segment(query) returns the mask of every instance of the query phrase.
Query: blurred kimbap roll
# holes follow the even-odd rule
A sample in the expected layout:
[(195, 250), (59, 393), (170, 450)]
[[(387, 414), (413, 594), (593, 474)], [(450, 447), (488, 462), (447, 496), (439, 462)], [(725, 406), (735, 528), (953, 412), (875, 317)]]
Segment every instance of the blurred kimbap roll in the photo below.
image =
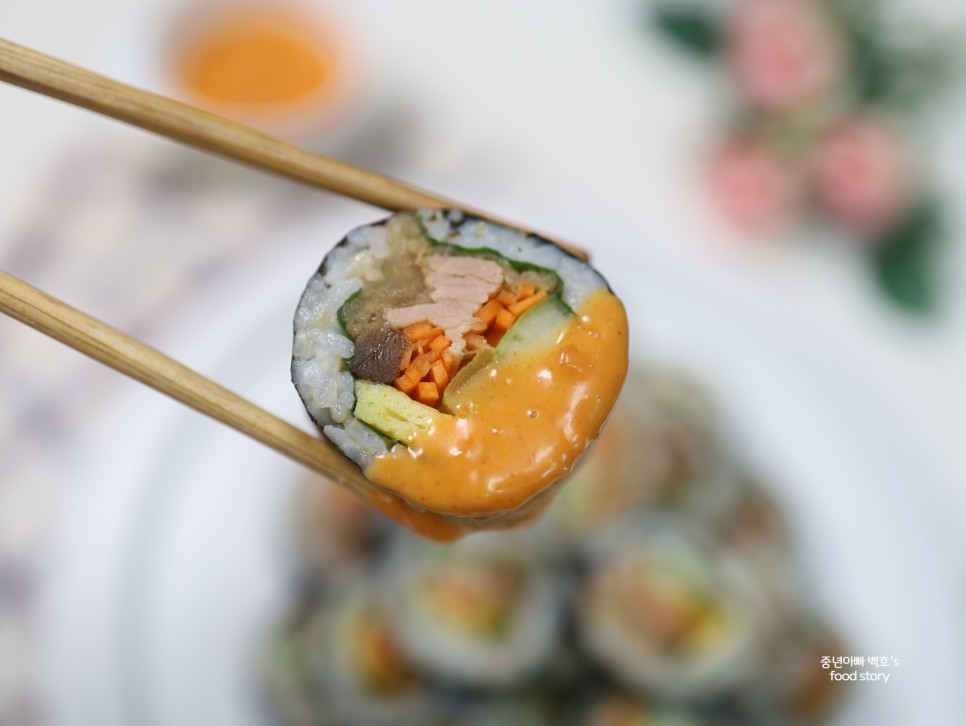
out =
[(732, 507), (715, 523), (710, 532), (715, 543), (730, 557), (740, 561), (759, 583), (765, 607), (762, 622), (770, 647), (781, 648), (783, 639), (792, 627), (800, 609), (804, 594), (810, 589), (802, 579), (802, 567), (796, 560), (789, 526), (775, 500), (758, 478), (744, 472), (738, 479), (738, 496)]
[(495, 697), (471, 700), (461, 705), (447, 726), (563, 726), (569, 722), (563, 721), (562, 704), (558, 699), (552, 699), (534, 694), (518, 697)]
[(390, 567), (388, 601), (398, 636), (406, 654), (432, 677), (453, 686), (481, 690), (520, 688), (533, 682), (547, 668), (556, 651), (563, 620), (565, 591), (557, 574), (513, 533), (505, 534), (478, 534), (452, 547), (412, 541), (399, 548)]
[(680, 525), (667, 521), (649, 521), (609, 530), (587, 543), (586, 575), (578, 593), (577, 614), (580, 637), (587, 650), (619, 681), (643, 694), (656, 693), (670, 699), (702, 701), (742, 684), (758, 664), (762, 635), (759, 630), (761, 602), (752, 579), (735, 563), (719, 556), (707, 542)]
[(598, 697), (588, 709), (586, 714), (580, 721), (581, 726), (710, 726), (708, 722), (700, 720), (697, 716), (686, 710), (677, 707), (657, 705), (646, 699), (615, 691)]
[(812, 726), (828, 722), (841, 707), (850, 689), (848, 681), (832, 681), (829, 674), (834, 670), (842, 670), (833, 665), (823, 666), (823, 659), (850, 652), (833, 628), (814, 617), (803, 615), (783, 635), (781, 645), (768, 660), (768, 667), (756, 681), (757, 687), (746, 694), (746, 701), (752, 712), (759, 714), (763, 723), (780, 723), (789, 726)]
[(546, 515), (561, 535), (578, 541), (601, 526), (609, 526), (649, 511), (668, 510), (683, 512), (705, 523), (712, 522), (731, 506), (736, 487), (731, 462), (722, 454), (715, 430), (716, 414), (709, 395), (685, 374), (672, 368), (651, 366), (631, 370), (619, 401), (606, 428), (582, 460)]
[(759, 562), (763, 567), (776, 571), (788, 569), (787, 565), (792, 556), (791, 533), (787, 521), (774, 497), (757, 477), (744, 472), (737, 480), (738, 491), (733, 505), (715, 529), (716, 537), (727, 547)]
[(364, 568), (375, 555), (377, 547), (385, 535), (385, 527), (376, 513), (358, 496), (344, 488), (335, 486), (322, 477), (311, 475), (301, 482), (295, 514), (296, 520), (295, 535), (300, 564), (311, 573), (324, 580), (339, 579), (343, 576), (352, 576), (351, 569)]
[(320, 704), (321, 723), (348, 726), (356, 724), (371, 726), (425, 726), (437, 715), (436, 702), (403, 650), (396, 631), (374, 583), (365, 580), (356, 583), (333, 600), (321, 605), (308, 634), (308, 661), (312, 688)]
[(312, 672), (311, 639), (307, 634), (312, 629), (314, 610), (300, 606), (282, 622), (271, 635), (262, 667), (263, 678), (267, 688), (267, 695), (275, 721), (288, 726), (313, 726), (319, 723), (320, 704), (315, 696)]
[(638, 487), (648, 492), (651, 502), (657, 505), (670, 506), (684, 501), (695, 484), (709, 479), (715, 465), (715, 454), (718, 446), (716, 435), (718, 416), (713, 400), (707, 391), (683, 371), (670, 367), (652, 365), (634, 371), (628, 383), (620, 408), (629, 428), (634, 432), (631, 446), (626, 448), (624, 457), (626, 470), (633, 473)]
[(553, 484), (569, 473), (579, 456), (600, 431), (617, 398), (626, 375), (628, 348), (625, 308), (592, 267), (544, 239), (452, 210), (397, 214), (381, 222), (353, 230), (325, 259), (306, 287), (295, 314), (292, 379), (307, 410), (322, 432), (359, 466), (374, 485), (372, 503), (382, 511), (439, 540), (457, 535), (453, 527), (433, 530), (430, 519), (411, 516), (413, 511), (442, 517), (449, 523), (472, 528), (504, 527), (538, 514)]

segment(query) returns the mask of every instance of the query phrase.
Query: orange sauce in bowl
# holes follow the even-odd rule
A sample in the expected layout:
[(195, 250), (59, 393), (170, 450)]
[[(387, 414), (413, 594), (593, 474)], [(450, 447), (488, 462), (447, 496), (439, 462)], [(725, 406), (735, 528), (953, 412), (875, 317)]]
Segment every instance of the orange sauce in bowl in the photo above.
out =
[(607, 290), (597, 290), (575, 310), (575, 316), (561, 332), (555, 344), (537, 351), (520, 351), (468, 382), (452, 415), (421, 431), (377, 458), (364, 470), (368, 479), (421, 512), (459, 518), (510, 512), (528, 503), (569, 472), (579, 456), (600, 431), (619, 394), (627, 373), (628, 359), (627, 319), (621, 302)]
[(172, 79), (176, 93), (197, 106), (278, 135), (300, 140), (311, 138), (344, 115), (358, 95), (359, 71), (355, 50), (348, 38), (336, 25), (325, 22), (308, 7), (287, 2), (277, 5), (265, 4), (220, 5), (185, 16), (176, 27), (170, 46)]
[(325, 55), (325, 49), (314, 45), (313, 40), (297, 28), (278, 21), (267, 23), (256, 18), (240, 18), (212, 30), (185, 50), (180, 72), (186, 86), (201, 95), (224, 102), (250, 104), (270, 104), (289, 101), (313, 92), (325, 83), (330, 73), (331, 62)]

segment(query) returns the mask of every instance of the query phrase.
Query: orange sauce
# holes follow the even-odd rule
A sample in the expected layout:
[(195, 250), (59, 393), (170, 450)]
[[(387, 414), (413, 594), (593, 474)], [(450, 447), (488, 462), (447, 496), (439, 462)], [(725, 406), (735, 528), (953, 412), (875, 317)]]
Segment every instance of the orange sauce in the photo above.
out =
[(223, 101), (247, 103), (272, 103), (289, 100), (311, 92), (325, 82), (327, 75), (326, 62), (297, 29), (276, 25), (267, 25), (251, 20), (240, 20), (228, 26), (217, 28), (194, 47), (184, 61), (183, 72), (188, 85), (201, 94)]
[(371, 490), (365, 497), (374, 509), (408, 530), (427, 539), (441, 543), (448, 543), (456, 541), (472, 531), (470, 528), (432, 513), (417, 510), (398, 497), (380, 490)]
[(365, 472), (370, 480), (422, 513), (462, 517), (511, 511), (523, 505), (570, 471), (579, 455), (598, 434), (618, 396), (627, 373), (628, 343), (626, 314), (620, 301), (605, 289), (589, 295), (553, 345), (539, 351), (521, 351), (468, 382), (452, 414), (375, 459)]
[(179, 84), (195, 103), (232, 115), (232, 111), (266, 115), (292, 114), (307, 104), (318, 104), (323, 98), (336, 97), (345, 92), (343, 60), (344, 50), (330, 32), (305, 12), (292, 8), (265, 8), (198, 15), (176, 45), (177, 60), (175, 68)]

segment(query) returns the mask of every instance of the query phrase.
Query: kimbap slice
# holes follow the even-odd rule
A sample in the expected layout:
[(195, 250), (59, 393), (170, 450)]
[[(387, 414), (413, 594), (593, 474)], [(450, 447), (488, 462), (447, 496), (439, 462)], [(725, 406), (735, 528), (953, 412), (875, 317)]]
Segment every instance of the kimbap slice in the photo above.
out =
[(318, 722), (319, 705), (312, 682), (312, 663), (308, 633), (313, 625), (313, 612), (302, 605), (287, 617), (270, 636), (262, 667), (269, 703), (273, 712), (285, 726), (311, 726)]
[(843, 706), (851, 691), (849, 681), (833, 681), (829, 673), (848, 671), (848, 666), (823, 665), (825, 658), (851, 652), (840, 635), (829, 625), (810, 613), (798, 613), (797, 621), (790, 625), (782, 635), (781, 641), (756, 681), (758, 687), (746, 693), (744, 700), (752, 713), (759, 714), (763, 723), (779, 722), (791, 726), (808, 726), (830, 722)]
[(387, 608), (378, 594), (379, 589), (373, 582), (361, 581), (320, 606), (307, 638), (310, 675), (313, 692), (320, 703), (322, 716), (317, 722), (339, 724), (366, 724), (370, 726), (422, 726), (431, 723), (438, 706), (427, 683), (421, 678), (403, 651)]
[(435, 679), (457, 687), (486, 691), (520, 688), (541, 681), (555, 658), (564, 622), (565, 583), (527, 541), (522, 531), (508, 534), (485, 533), (448, 547), (410, 539), (401, 543), (388, 567), (387, 598), (395, 631), (408, 658)]
[(473, 528), (507, 526), (535, 515), (549, 499), (546, 495), (599, 433), (621, 389), (627, 371), (627, 324), (624, 308), (595, 269), (544, 239), (458, 212), (426, 211), (398, 214), (376, 224), (355, 229), (328, 255), (308, 284), (295, 314), (292, 379), (309, 414), (325, 435), (361, 468), (373, 487), (370, 500), (382, 511), (420, 530), (422, 512)]
[(722, 509), (716, 502), (728, 496), (713, 490), (719, 478), (715, 476), (714, 409), (708, 396), (683, 373), (675, 369), (652, 366), (632, 368), (605, 430), (580, 462), (545, 518), (559, 534), (571, 541), (581, 541), (598, 529), (651, 511), (692, 509), (699, 512)]
[(608, 530), (586, 543), (586, 575), (577, 598), (577, 625), (585, 649), (619, 681), (643, 694), (658, 693), (670, 699), (699, 701), (728, 692), (746, 683), (762, 657), (764, 611), (757, 583), (750, 573), (679, 522), (654, 519)]
[(653, 703), (649, 700), (616, 691), (600, 696), (579, 721), (584, 726), (711, 726), (696, 714), (679, 707)]

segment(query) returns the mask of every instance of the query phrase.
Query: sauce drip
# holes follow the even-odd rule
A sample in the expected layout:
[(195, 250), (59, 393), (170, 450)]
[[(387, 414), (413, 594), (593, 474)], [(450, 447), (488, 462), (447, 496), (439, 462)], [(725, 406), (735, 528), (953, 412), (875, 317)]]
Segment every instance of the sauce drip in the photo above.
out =
[(508, 512), (525, 504), (571, 470), (577, 458), (600, 431), (620, 391), (627, 372), (628, 355), (627, 322), (623, 304), (607, 290), (596, 290), (576, 309), (574, 318), (563, 328), (555, 344), (538, 351), (520, 351), (468, 382), (451, 417), (416, 433), (407, 441), (375, 459), (365, 472), (369, 479), (418, 510), (417, 514), (437, 514), (460, 517)]
[(451, 543), (468, 534), (472, 529), (455, 521), (448, 520), (439, 515), (415, 509), (402, 499), (387, 492), (374, 489), (366, 493), (366, 499), (374, 509), (408, 530), (427, 539), (441, 543)]

